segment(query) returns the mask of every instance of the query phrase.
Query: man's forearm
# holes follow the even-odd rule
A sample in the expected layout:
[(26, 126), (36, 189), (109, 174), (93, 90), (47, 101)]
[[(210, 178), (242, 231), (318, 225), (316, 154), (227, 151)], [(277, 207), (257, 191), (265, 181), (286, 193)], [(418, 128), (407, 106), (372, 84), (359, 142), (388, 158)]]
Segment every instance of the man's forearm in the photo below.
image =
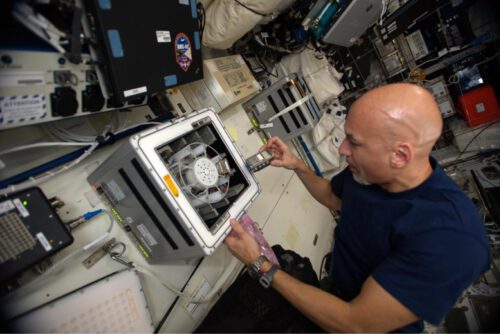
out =
[(272, 287), (279, 293), (302, 313), (327, 332), (353, 332), (357, 331), (356, 322), (352, 320), (350, 304), (328, 293), (310, 285), (305, 284), (294, 278), (281, 270), (278, 270), (274, 277)]
[(306, 165), (302, 160), (299, 167), (294, 170), (297, 175), (311, 195), (319, 202), (327, 207), (331, 209), (338, 209), (340, 205), (340, 201), (336, 200), (332, 193), (331, 187), (329, 181), (317, 175), (309, 168)]

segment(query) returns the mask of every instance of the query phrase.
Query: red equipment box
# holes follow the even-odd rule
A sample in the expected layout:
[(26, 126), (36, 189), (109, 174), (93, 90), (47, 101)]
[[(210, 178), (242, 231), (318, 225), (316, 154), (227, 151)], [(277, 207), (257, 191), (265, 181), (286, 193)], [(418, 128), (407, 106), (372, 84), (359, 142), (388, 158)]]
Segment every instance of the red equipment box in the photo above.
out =
[(466, 92), (458, 98), (458, 111), (466, 121), (467, 125), (471, 127), (486, 123), (494, 120), (500, 118), (500, 111), (495, 92), (492, 87), (488, 85), (485, 85)]

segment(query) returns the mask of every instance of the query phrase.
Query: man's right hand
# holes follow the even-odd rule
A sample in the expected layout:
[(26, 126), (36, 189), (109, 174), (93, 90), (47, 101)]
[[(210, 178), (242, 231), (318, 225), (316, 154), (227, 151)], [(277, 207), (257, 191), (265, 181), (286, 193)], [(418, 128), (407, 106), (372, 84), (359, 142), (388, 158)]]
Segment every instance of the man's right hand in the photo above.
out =
[(293, 154), (288, 146), (278, 137), (272, 137), (260, 150), (267, 150), (273, 152), (274, 158), (270, 164), (276, 167), (283, 167), (291, 170), (295, 170), (301, 167), (304, 163), (298, 157)]

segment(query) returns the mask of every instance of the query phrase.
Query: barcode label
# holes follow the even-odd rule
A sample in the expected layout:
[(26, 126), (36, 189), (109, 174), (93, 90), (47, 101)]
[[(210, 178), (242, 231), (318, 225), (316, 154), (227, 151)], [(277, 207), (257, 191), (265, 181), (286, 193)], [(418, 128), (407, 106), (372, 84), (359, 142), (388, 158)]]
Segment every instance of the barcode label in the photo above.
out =
[(48, 241), (42, 232), (40, 232), (36, 234), (36, 236), (44, 248), (47, 252), (51, 250), (52, 248), (51, 244)]
[(157, 42), (160, 43), (169, 43), (171, 42), (171, 38), (170, 31), (156, 31)]
[(24, 218), (28, 217), (30, 215), (29, 212), (21, 202), (18, 198), (17, 198), (13, 200), (13, 201), (16, 207), (20, 213)]
[(1, 214), (5, 213), (14, 209), (15, 207), (12, 201), (10, 200), (6, 200), (8, 201), (1, 202), (0, 205), (0, 214)]
[(124, 91), (123, 93), (125, 97), (127, 97), (143, 93), (147, 92), (147, 87), (145, 86), (141, 86), (143, 87), (140, 87)]

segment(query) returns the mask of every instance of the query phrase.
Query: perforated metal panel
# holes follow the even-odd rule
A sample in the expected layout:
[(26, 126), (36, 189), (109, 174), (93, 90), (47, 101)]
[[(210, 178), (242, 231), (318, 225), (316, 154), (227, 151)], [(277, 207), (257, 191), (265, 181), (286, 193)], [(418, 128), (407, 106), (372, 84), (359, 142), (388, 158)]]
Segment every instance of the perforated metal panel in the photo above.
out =
[(36, 243), (36, 241), (25, 226), (17, 213), (9, 213), (0, 217), (0, 263), (3, 263), (10, 259), (14, 259), (23, 252), (33, 247)]
[(57, 252), (72, 243), (73, 238), (43, 193), (39, 188), (29, 188), (29, 189), (16, 193), (0, 200), (0, 282), (9, 279)]

